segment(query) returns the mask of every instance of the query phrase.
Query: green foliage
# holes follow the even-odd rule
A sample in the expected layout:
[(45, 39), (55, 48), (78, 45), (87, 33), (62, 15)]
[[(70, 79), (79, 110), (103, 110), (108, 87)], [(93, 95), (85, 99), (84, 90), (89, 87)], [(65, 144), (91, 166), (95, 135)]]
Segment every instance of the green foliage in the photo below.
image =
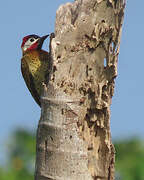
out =
[(144, 144), (138, 139), (137, 138), (133, 138), (133, 139), (121, 141), (115, 142), (116, 156), (116, 174), (121, 176), (118, 178), (117, 176), (116, 180), (144, 180)]
[(29, 132), (25, 130), (16, 130), (12, 137), (11, 136), (10, 142), (8, 148), (8, 162), (7, 162), (5, 167), (1, 168), (0, 169), (0, 180), (30, 180), (34, 179), (34, 174), (35, 156), (35, 137), (34, 133)]

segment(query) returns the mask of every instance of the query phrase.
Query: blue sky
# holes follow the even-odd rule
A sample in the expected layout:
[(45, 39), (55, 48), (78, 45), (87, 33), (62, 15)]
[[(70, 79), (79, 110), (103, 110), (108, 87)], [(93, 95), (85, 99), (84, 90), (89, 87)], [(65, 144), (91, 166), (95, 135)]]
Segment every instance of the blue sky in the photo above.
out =
[[(15, 0), (14, 1), (2, 0), (0, 8), (0, 31), (1, 35), (0, 48), (1, 51), (0, 56), (1, 65), (0, 72), (0, 80), (1, 84), (0, 95), (1, 104), (0, 137), (0, 147), (6, 142), (11, 132), (18, 127), (30, 129), (36, 128), (40, 115), (40, 109), (34, 101), (26, 87), (20, 71), (21, 48), (20, 50), (21, 40), (25, 35), (32, 34), (44, 35), (54, 31), (54, 26), (56, 10), (60, 4), (62, 4), (69, 1), (64, 0), (57, 0), (49, 1), (45, 0), (41, 1), (27, 0), (23, 1)], [(122, 35), (121, 44), (118, 67), (118, 76), (116, 80), (116, 86), (111, 108), (111, 123), (112, 137), (115, 138), (127, 137), (136, 135), (144, 138), (144, 107), (143, 103), (144, 99), (144, 82), (143, 77), (144, 71), (143, 44), (144, 22), (142, 18), (143, 14), (144, 1), (135, 2), (131, 0), (127, 3), (127, 7), (125, 13), (125, 18)], [(44, 48), (47, 49), (48, 43), (48, 39), (45, 43)], [(0, 148), (0, 154), (2, 152)]]

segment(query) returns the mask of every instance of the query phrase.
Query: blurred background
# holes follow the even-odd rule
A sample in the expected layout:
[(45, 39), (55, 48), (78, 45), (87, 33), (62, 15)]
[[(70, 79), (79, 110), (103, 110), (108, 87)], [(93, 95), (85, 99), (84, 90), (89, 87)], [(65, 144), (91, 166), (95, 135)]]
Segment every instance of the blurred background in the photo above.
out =
[[(41, 1), (27, 0), (23, 1), (15, 0), (14, 1), (2, 0), (0, 7), (0, 30), (1, 34), (0, 45), (1, 52), (0, 54), (1, 66), (0, 75), (1, 89), (0, 98), (1, 102), (0, 139), (0, 180), (30, 180), (33, 178), (35, 155), (35, 133), (40, 115), (40, 109), (34, 101), (26, 87), (20, 71), (20, 60), (22, 55), (20, 45), (21, 47), (22, 38), (29, 34), (45, 35), (54, 32), (54, 24), (56, 11), (60, 4), (68, 2), (68, 0), (57, 0), (49, 1), (45, 0)], [(116, 180), (144, 180), (144, 125), (143, 104), (144, 96), (143, 69), (144, 65), (143, 54), (143, 31), (144, 33), (143, 13), (144, 1), (129, 1), (126, 8), (120, 50), (118, 68), (118, 76), (116, 80), (115, 94), (112, 101), (111, 112), (111, 127), (112, 137), (116, 150)], [(48, 45), (48, 39), (44, 45), (44, 49), (47, 49)]]

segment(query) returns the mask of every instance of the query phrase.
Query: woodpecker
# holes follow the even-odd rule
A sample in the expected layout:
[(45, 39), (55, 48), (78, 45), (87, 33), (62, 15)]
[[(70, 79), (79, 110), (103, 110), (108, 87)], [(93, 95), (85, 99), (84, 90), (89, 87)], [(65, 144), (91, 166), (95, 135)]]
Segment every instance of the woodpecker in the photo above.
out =
[(41, 103), (40, 98), (42, 94), (43, 87), (43, 83), (46, 85), (50, 67), (50, 57), (49, 53), (41, 49), (44, 41), (49, 35), (44, 36), (40, 37), (37, 35), (32, 34), (24, 37), (21, 46), (22, 52), (21, 67), (21, 71), (26, 84), (30, 92), (34, 99), (41, 108)]

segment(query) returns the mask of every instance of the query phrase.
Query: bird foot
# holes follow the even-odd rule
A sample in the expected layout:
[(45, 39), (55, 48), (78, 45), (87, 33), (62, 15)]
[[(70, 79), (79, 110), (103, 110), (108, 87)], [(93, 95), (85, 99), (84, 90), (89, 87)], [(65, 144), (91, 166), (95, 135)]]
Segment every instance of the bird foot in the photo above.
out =
[(44, 92), (47, 92), (47, 87), (45, 83), (43, 82), (42, 81), (42, 85), (44, 89)]
[(50, 35), (50, 39), (51, 41), (54, 37), (55, 39), (55, 34), (53, 33), (51, 33)]

